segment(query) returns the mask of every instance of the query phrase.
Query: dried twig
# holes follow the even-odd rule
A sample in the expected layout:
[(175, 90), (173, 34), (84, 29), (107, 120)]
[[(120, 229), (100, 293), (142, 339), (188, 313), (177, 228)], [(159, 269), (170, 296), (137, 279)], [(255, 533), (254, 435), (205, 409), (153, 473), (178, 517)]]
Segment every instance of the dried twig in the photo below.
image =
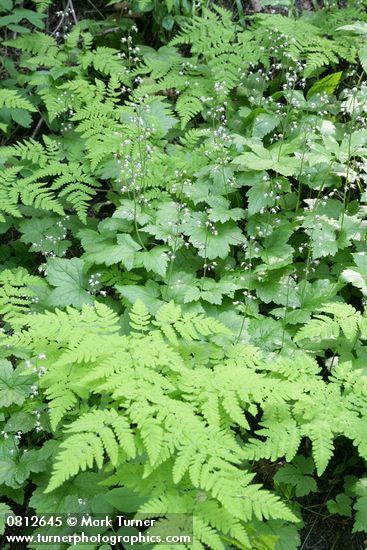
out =
[(104, 35), (115, 32), (119, 32), (117, 31), (121, 30), (120, 27), (114, 27), (106, 29), (105, 29), (97, 33), (95, 33), (95, 36), (99, 36)]
[(88, 3), (93, 7), (96, 12), (98, 12), (100, 16), (104, 19), (105, 19), (105, 16), (104, 15), (91, 0), (87, 0)]
[(72, 1), (73, 0), (68, 0), (68, 4), (69, 10), (70, 10), (73, 17), (74, 23), (77, 24), (78, 22), (78, 20), (75, 11)]
[(37, 135), (44, 121), (42, 115), (38, 122), (35, 128), (32, 133), (31, 138), (32, 139), (34, 139)]

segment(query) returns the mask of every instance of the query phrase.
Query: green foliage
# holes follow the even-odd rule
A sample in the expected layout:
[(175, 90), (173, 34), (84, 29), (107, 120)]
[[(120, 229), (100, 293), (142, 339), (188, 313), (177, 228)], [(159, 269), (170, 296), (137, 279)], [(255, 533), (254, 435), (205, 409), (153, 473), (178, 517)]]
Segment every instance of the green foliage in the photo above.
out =
[[(42, 375), (39, 379), (39, 400), (48, 405), (52, 434), (59, 445), (46, 493), (54, 491), (70, 478), (87, 469), (110, 472), (108, 486), (121, 485), (146, 496), (146, 502), (139, 508), (140, 512), (162, 514), (178, 509), (194, 514), (195, 536), (205, 544), (205, 530), (210, 525), (217, 530), (220, 539), (226, 535), (252, 548), (250, 522), (256, 519), (299, 521), (274, 494), (250, 483), (253, 478), (248, 460), (270, 459), (275, 461), (284, 456), (294, 464), (284, 466), (274, 478), (278, 483), (295, 486), (295, 496), (302, 496), (316, 489), (313, 460), (296, 456), (302, 437), (310, 438), (318, 476), (323, 473), (333, 453), (333, 439), (342, 434), (351, 439), (364, 457), (367, 441), (363, 435), (365, 397), (352, 407), (351, 397), (361, 381), (359, 371), (347, 372), (342, 363), (329, 383), (323, 382), (316, 362), (302, 352), (295, 352), (291, 357), (277, 357), (264, 353), (248, 344), (233, 344), (229, 331), (216, 320), (195, 314), (186, 315), (172, 302), (164, 305), (152, 319), (142, 302), (136, 302), (130, 313), (130, 331), (122, 334), (117, 315), (97, 301), (94, 308), (84, 304), (81, 312), (69, 308), (66, 312), (44, 313), (20, 317), (16, 320), (17, 332), (5, 339), (9, 353), (30, 361), (36, 356), (42, 359)], [(10, 363), (4, 363), (3, 379), (8, 381), (2, 404), (8, 408), (13, 402), (22, 403), (16, 392), (26, 395), (29, 390), (26, 379), (15, 380)], [(259, 415), (261, 428), (253, 432), (249, 424), (251, 416)], [(218, 522), (217, 515), (220, 506), (224, 508), (224, 519)], [(244, 497), (240, 506), (235, 497), (238, 493)], [(197, 490), (203, 492), (199, 502), (195, 496)], [(180, 501), (180, 485), (186, 497)], [(95, 404), (84, 412), (87, 402)], [(360, 520), (356, 515), (356, 530)], [(239, 522), (245, 522), (239, 531)]]
[(355, 1), (342, 10), (329, 5), (296, 18), (293, 2), (281, 3), (289, 16), (265, 12), (246, 16), (237, 1), (236, 11), (190, 2), (133, 2), (129, 7), (111, 2), (90, 21), (72, 4), (54, 16), (48, 0), (33, 2), (33, 10), (16, 1), (0, 1), (0, 24), (4, 29), (0, 99), (0, 127), (2, 131), (0, 190), (0, 312), (2, 348), (0, 366), (0, 467), (1, 514), (29, 510), (38, 513), (145, 513), (158, 519), (162, 530), (170, 513), (194, 515), (194, 550), (235, 548), (279, 550), (300, 548), (303, 519), (344, 516), (352, 540), (366, 529), (366, 322), (367, 269), (366, 252), (367, 156), (365, 56), (366, 10)]
[(36, 0), (32, 3), (36, 6), (36, 11), (23, 8), (23, 3), (19, 0), (1, 0), (0, 7), (0, 13), (2, 14), (0, 18), (0, 28), (5, 27), (10, 31), (17, 33), (29, 33), (31, 29), (19, 23), (27, 22), (39, 29), (43, 29), (45, 25), (43, 20), (45, 15), (41, 13), (45, 10), (52, 0)]
[(314, 471), (314, 465), (312, 459), (306, 458), (302, 456), (299, 456), (294, 459), (292, 464), (286, 464), (278, 471), (274, 477), (274, 480), (278, 482), (291, 485), (295, 490), (295, 494), (297, 497), (301, 497), (317, 490), (317, 486), (315, 480), (311, 475)]

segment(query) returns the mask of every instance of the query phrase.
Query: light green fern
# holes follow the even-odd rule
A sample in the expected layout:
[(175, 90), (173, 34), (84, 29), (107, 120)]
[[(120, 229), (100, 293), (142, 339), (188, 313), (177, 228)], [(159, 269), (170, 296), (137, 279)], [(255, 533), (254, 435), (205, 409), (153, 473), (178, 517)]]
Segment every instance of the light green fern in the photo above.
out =
[[(360, 329), (363, 329), (364, 323), (362, 316), (349, 304), (339, 303), (326, 303), (323, 307), (316, 309), (322, 313), (313, 316), (315, 317), (307, 323), (300, 329), (295, 337), (296, 342), (306, 339), (310, 339), (314, 341), (319, 341), (325, 339), (331, 339), (335, 340), (339, 338), (340, 331), (342, 331), (346, 339), (351, 342), (355, 341)], [(324, 314), (332, 315), (332, 317)]]
[(34, 106), (29, 100), (21, 95), (18, 91), (9, 89), (0, 89), (0, 108), (5, 107), (11, 109), (23, 109), (30, 112), (35, 112), (36, 108)]
[[(286, 357), (276, 357), (263, 354), (248, 344), (231, 344), (231, 334), (218, 321), (198, 314), (183, 313), (178, 305), (171, 302), (162, 306), (153, 319), (141, 302), (136, 302), (130, 310), (130, 332), (122, 335), (117, 316), (104, 305), (84, 306), (82, 310), (32, 315), (31, 324), (27, 315), (17, 321), (17, 332), (5, 340), (16, 354), (38, 353), (49, 346), (52, 351), (46, 361), (47, 368), (39, 386), (49, 403), (51, 423), (57, 437), (62, 441), (47, 491), (52, 491), (81, 471), (94, 468), (114, 470), (111, 480), (148, 497), (140, 512), (160, 514), (179, 510), (183, 513), (193, 513), (198, 523), (198, 540), (205, 544), (230, 536), (239, 543), (252, 539), (248, 527), (256, 520), (273, 519), (296, 522), (295, 517), (278, 497), (252, 482), (254, 477), (248, 461), (265, 459), (276, 461), (284, 457), (288, 462), (296, 456), (302, 438), (309, 438), (318, 475), (322, 475), (333, 456), (333, 440), (342, 434), (349, 439), (365, 454), (367, 435), (362, 428), (364, 409), (352, 403), (353, 392), (359, 391), (362, 400), (366, 400), (358, 373), (352, 372), (341, 362), (329, 384), (325, 383), (314, 360), (302, 352)], [(325, 305), (322, 310), (338, 319), (345, 317), (360, 320), (357, 312), (341, 303)], [(260, 414), (261, 428), (252, 432), (249, 419)], [(94, 404), (91, 410), (80, 413), (81, 401), (90, 400)], [(221, 333), (220, 348), (213, 342)], [(347, 337), (353, 337), (355, 332), (345, 329)], [(204, 358), (200, 358), (201, 348), (208, 350)], [(62, 417), (64, 430), (57, 428)], [(181, 487), (186, 497), (178, 495)], [(99, 396), (104, 398), (97, 406)]]

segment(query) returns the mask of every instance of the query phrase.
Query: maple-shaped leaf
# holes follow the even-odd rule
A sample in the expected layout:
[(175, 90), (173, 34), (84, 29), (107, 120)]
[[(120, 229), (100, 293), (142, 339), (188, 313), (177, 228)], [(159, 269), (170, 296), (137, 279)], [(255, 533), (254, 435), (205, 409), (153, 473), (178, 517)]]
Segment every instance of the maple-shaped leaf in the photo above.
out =
[(47, 263), (47, 279), (50, 284), (55, 287), (51, 292), (48, 300), (50, 305), (57, 307), (64, 307), (68, 305), (72, 305), (78, 308), (87, 303), (92, 303), (92, 298), (85, 288), (88, 286), (88, 280), (83, 259), (77, 258), (67, 259), (61, 258), (50, 258)]
[(157, 246), (149, 251), (139, 252), (136, 253), (136, 267), (142, 265), (147, 271), (151, 271), (163, 277), (165, 276), (169, 259), (166, 253), (169, 249), (164, 246)]
[(8, 407), (14, 403), (21, 405), (29, 395), (30, 391), (30, 384), (29, 377), (20, 376), (13, 368), (10, 362), (4, 359), (0, 361), (0, 407)]
[(81, 238), (82, 244), (86, 252), (83, 257), (88, 263), (94, 264), (104, 264), (108, 266), (121, 262), (125, 265), (126, 269), (129, 270), (134, 266), (135, 254), (141, 247), (129, 234), (123, 233), (116, 235), (102, 235), (95, 231), (88, 229), (79, 231), (79, 237)]
[(225, 222), (224, 224), (217, 223), (210, 226), (207, 223), (206, 215), (201, 212), (195, 212), (189, 220), (183, 224), (183, 232), (189, 237), (189, 241), (198, 249), (198, 255), (209, 260), (217, 258), (224, 258), (229, 255), (231, 245), (242, 245), (245, 241), (244, 236), (238, 226), (232, 221)]

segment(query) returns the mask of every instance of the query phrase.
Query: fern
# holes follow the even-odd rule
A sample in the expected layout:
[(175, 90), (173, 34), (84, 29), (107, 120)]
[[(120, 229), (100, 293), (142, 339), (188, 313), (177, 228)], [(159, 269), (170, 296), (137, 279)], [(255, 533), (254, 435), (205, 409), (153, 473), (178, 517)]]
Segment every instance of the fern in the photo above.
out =
[(315, 69), (332, 64), (337, 63), (340, 52), (336, 43), (322, 36), (320, 29), (313, 25), (304, 21), (290, 20), (279, 15), (271, 16), (262, 14), (257, 17), (258, 23), (261, 27), (272, 30), (288, 38), (288, 44), (285, 49), (295, 59), (301, 58), (306, 61), (305, 75), (309, 76), (314, 73)]
[(203, 17), (194, 17), (192, 21), (188, 22), (178, 34), (171, 42), (172, 45), (185, 44), (192, 44), (194, 53), (200, 53), (206, 56), (209, 54), (222, 53), (225, 47), (229, 52), (231, 47), (231, 42), (235, 40), (236, 32), (239, 28), (232, 20), (232, 12), (216, 6), (215, 13), (207, 9), (203, 10)]
[(351, 305), (340, 303), (329, 303), (316, 310), (335, 316), (332, 318), (324, 314), (314, 315), (315, 318), (311, 320), (299, 330), (295, 338), (296, 342), (301, 341), (308, 338), (317, 341), (325, 339), (332, 339), (336, 340), (339, 336), (341, 329), (347, 341), (354, 342), (358, 334), (360, 329), (363, 329), (363, 320), (361, 314), (354, 309)]
[(321, 475), (325, 470), (333, 454), (333, 433), (328, 423), (329, 422), (315, 421), (313, 425), (309, 427), (308, 433), (312, 442), (313, 448), (313, 456), (318, 474)]
[(209, 133), (209, 129), (200, 129), (196, 128), (194, 129), (188, 130), (182, 138), (181, 136), (181, 142), (184, 146), (191, 147), (195, 147), (193, 146), (197, 145), (197, 142), (203, 138), (207, 137)]
[(85, 54), (81, 59), (81, 66), (85, 69), (90, 66), (101, 73), (112, 77), (113, 76), (125, 84), (130, 85), (130, 77), (129, 73), (124, 66), (122, 61), (117, 57), (118, 51), (112, 48), (104, 47), (98, 47), (96, 50), (87, 52)]
[(22, 217), (22, 215), (18, 206), (17, 194), (10, 191), (12, 186), (16, 187), (16, 183), (18, 178), (19, 167), (13, 167), (4, 169), (0, 177), (0, 195), (1, 199), (0, 214), (0, 221), (6, 221), (6, 215), (10, 215), (16, 218)]
[[(65, 34), (25, 33), (5, 42), (13, 60), (1, 56), (6, 74), (0, 98), (0, 126), (6, 133), (0, 153), (0, 230), (3, 235), (0, 296), (2, 353), (12, 361), (0, 366), (3, 477), (7, 499), (36, 488), (28, 505), (39, 511), (89, 510), (98, 502), (136, 503), (136, 508), (155, 517), (175, 512), (194, 518), (194, 549), (295, 547), (300, 516), (288, 505), (293, 487), (262, 488), (262, 463), (296, 462), (306, 450), (318, 476), (330, 471), (347, 439), (359, 464), (367, 457), (365, 350), (367, 319), (359, 294), (365, 274), (365, 195), (363, 188), (367, 138), (362, 120), (367, 88), (345, 66), (355, 62), (363, 41), (357, 37), (346, 41), (337, 29), (344, 22), (334, 10), (312, 12), (299, 19), (261, 13), (237, 24), (232, 12), (216, 6), (180, 19), (180, 30), (170, 43), (157, 50), (133, 44), (134, 28), (126, 19), (125, 30), (115, 31), (112, 22), (79, 22)], [(359, 277), (355, 290), (341, 287), (347, 281), (338, 263), (347, 264), (353, 246)], [(361, 8), (345, 10), (348, 22), (367, 19)], [(363, 526), (361, 493), (355, 505), (357, 530)], [(36, 123), (24, 137), (11, 121), (29, 128), (37, 111)], [(177, 22), (177, 7), (166, 1), (168, 17)], [(48, 8), (49, 0), (34, 0), (40, 11)], [(120, 33), (126, 31), (130, 39), (117, 47)], [(355, 308), (343, 302), (352, 291)], [(45, 278), (31, 275), (38, 268)], [(35, 448), (24, 454), (25, 444)], [(71, 302), (81, 309), (64, 307)]]
[(67, 467), (63, 464), (55, 468), (55, 477), (56, 481), (51, 482), (46, 490), (51, 491), (56, 487), (60, 485), (70, 477), (77, 474), (80, 470), (84, 471), (88, 468), (92, 468), (95, 462), (98, 468), (102, 468), (104, 456), (104, 447), (99, 437), (91, 432), (73, 434), (63, 443), (62, 451), (67, 459)]
[(250, 440), (247, 452), (247, 456), (249, 459), (258, 460), (265, 458), (274, 461), (280, 456), (285, 456), (286, 460), (290, 461), (296, 456), (302, 437), (301, 432), (295, 422), (289, 421), (286, 424), (280, 428), (278, 424), (275, 422), (268, 423), (267, 428), (259, 430), (257, 434), (258, 436), (267, 437), (264, 442), (258, 439), (254, 439)]
[[(84, 470), (88, 467), (91, 468), (94, 460), (99, 468), (102, 468), (104, 452), (106, 453), (113, 465), (117, 465), (118, 459), (119, 445), (123, 450), (125, 455), (129, 458), (135, 457), (135, 450), (134, 441), (127, 422), (115, 410), (105, 411), (98, 410), (89, 412), (83, 415), (77, 420), (67, 427), (67, 432), (72, 434), (61, 446), (62, 451), (59, 455), (59, 461), (55, 466), (55, 475), (47, 490), (48, 493), (71, 476), (75, 475), (80, 469)], [(77, 454), (70, 461), (70, 452), (74, 447), (80, 437), (80, 449)], [(66, 471), (65, 469), (65, 461), (69, 463)], [(83, 457), (82, 451), (88, 455)]]
[[(191, 483), (193, 487), (205, 493), (210, 502), (223, 506), (228, 520), (223, 530), (242, 540), (246, 539), (246, 532), (240, 522), (250, 522), (252, 517), (263, 518), (275, 517), (292, 521), (295, 517), (279, 499), (256, 485), (251, 485), (253, 474), (239, 468), (246, 454), (227, 427), (233, 425), (248, 429), (248, 424), (241, 416), (241, 410), (248, 401), (264, 402), (272, 389), (281, 383), (275, 379), (262, 384), (263, 376), (253, 370), (259, 359), (251, 348), (240, 348), (232, 353), (233, 360), (240, 360), (228, 379), (228, 365), (212, 365), (213, 389), (219, 390), (217, 405), (213, 402), (206, 388), (208, 380), (207, 367), (197, 367), (197, 371), (184, 362), (179, 352), (166, 343), (164, 331), (159, 328), (168, 325), (175, 327), (180, 350), (183, 342), (198, 338), (210, 338), (227, 331), (218, 321), (197, 315), (183, 313), (173, 302), (163, 306), (154, 320), (155, 330), (148, 332), (150, 317), (142, 303), (136, 302), (130, 312), (132, 332), (127, 336), (119, 335), (116, 319), (105, 307), (85, 308), (78, 315), (73, 312), (32, 316), (32, 323), (27, 330), (11, 337), (9, 341), (18, 349), (32, 344), (27, 343), (26, 333), (31, 333), (37, 346), (42, 346), (42, 339), (35, 336), (48, 325), (47, 340), (57, 342), (58, 358), (54, 355), (40, 384), (50, 402), (52, 422), (54, 429), (61, 416), (73, 418), (79, 406), (73, 403), (82, 386), (87, 393), (102, 393), (120, 405), (90, 411), (66, 424), (65, 434), (47, 491), (52, 491), (65, 481), (79, 472), (92, 467), (102, 468), (106, 459), (118, 470), (123, 462), (128, 468), (134, 465), (135, 448), (146, 453), (143, 478), (134, 478), (150, 492), (150, 477), (163, 466), (169, 463), (175, 483)], [(196, 507), (198, 516), (209, 527), (206, 507), (201, 514), (199, 500)], [(60, 388), (68, 392), (64, 401), (64, 410), (59, 409)], [(150, 512), (153, 500), (140, 510)], [(102, 331), (99, 327), (99, 319), (107, 319)], [(159, 513), (163, 510), (162, 503), (154, 510)], [(247, 367), (243, 366), (240, 357), (245, 357)], [(214, 529), (219, 522), (213, 518)], [(177, 392), (181, 393), (181, 400), (176, 398)], [(286, 399), (289, 389), (283, 393)], [(208, 537), (203, 534), (203, 543)], [(60, 322), (66, 325), (60, 329)]]
[(73, 391), (68, 388), (69, 384), (68, 376), (68, 372), (63, 372), (59, 379), (59, 386), (53, 386), (46, 394), (50, 402), (49, 408), (50, 414), (50, 424), (52, 429), (55, 430), (60, 422), (68, 411), (73, 410), (73, 409), (77, 403), (77, 396)]
[(161, 327), (166, 336), (176, 341), (176, 333), (186, 340), (195, 340), (199, 339), (203, 336), (208, 336), (220, 332), (224, 334), (230, 334), (230, 331), (220, 322), (212, 318), (204, 318), (204, 316), (199, 314), (185, 314), (181, 315), (181, 308), (172, 302), (164, 306), (158, 312), (156, 320), (154, 324)]
[(39, 278), (31, 275), (23, 268), (13, 269), (14, 270), (6, 269), (0, 272), (0, 313), (6, 320), (11, 319), (24, 313), (28, 313), (32, 304), (32, 300), (36, 295), (32, 289), (32, 285), (39, 282)]
[(181, 127), (185, 128), (188, 122), (201, 111), (202, 107), (201, 101), (196, 97), (189, 96), (185, 95), (181, 95), (178, 99), (176, 103), (176, 109), (181, 119)]
[(37, 12), (42, 13), (46, 11), (48, 7), (52, 4), (52, 0), (32, 0), (36, 7)]
[[(64, 164), (57, 159), (60, 155), (56, 145), (45, 138), (45, 147), (33, 140), (15, 145), (4, 149), (9, 165), (12, 159), (16, 158), (26, 166), (30, 163), (39, 166), (38, 170), (34, 168), (32, 175), (24, 178), (16, 178), (19, 169), (9, 167), (2, 177), (7, 179), (7, 190), (2, 191), (5, 196), (3, 209), (21, 217), (16, 207), (19, 198), (24, 205), (30, 205), (47, 211), (51, 211), (63, 215), (65, 205), (74, 209), (81, 220), (86, 221), (86, 213), (91, 199), (96, 193), (96, 188), (100, 187), (100, 183), (89, 175), (87, 167), (75, 162)], [(51, 186), (42, 180), (51, 177), (55, 178)], [(11, 174), (10, 186), (8, 178)]]
[(7, 158), (13, 156), (29, 161), (33, 164), (38, 164), (44, 168), (48, 161), (48, 157), (44, 147), (41, 143), (36, 141), (33, 139), (26, 140), (28, 141), (19, 142), (12, 146), (7, 147), (2, 150)]
[(0, 92), (0, 108), (5, 107), (11, 109), (23, 109), (30, 112), (34, 112), (37, 110), (32, 103), (27, 99), (22, 96), (18, 91), (9, 89), (2, 89)]
[(325, 304), (322, 309), (324, 312), (329, 314), (334, 315), (334, 319), (339, 325), (347, 340), (351, 341), (355, 341), (357, 336), (359, 327), (361, 323), (361, 314), (356, 311), (354, 307), (348, 304), (338, 303), (331, 303), (329, 304)]
[(133, 306), (129, 313), (130, 321), (130, 327), (142, 333), (147, 331), (149, 327), (150, 321), (150, 317), (148, 311), (145, 306), (142, 302), (138, 300)]
[(46, 54), (49, 56), (57, 53), (57, 44), (55, 40), (52, 36), (40, 32), (36, 32), (31, 34), (24, 34), (12, 40), (5, 41), (4, 45), (23, 50), (30, 53), (39, 55), (41, 56)]
[[(114, 478), (120, 483), (149, 496), (149, 500), (140, 508), (140, 512), (160, 514), (179, 510), (193, 513), (198, 522), (198, 538), (203, 544), (229, 536), (240, 542), (252, 537), (247, 529), (253, 520), (276, 519), (295, 522), (295, 517), (275, 495), (252, 483), (253, 475), (245, 460), (277, 459), (285, 457), (288, 462), (296, 456), (301, 439), (308, 436), (312, 443), (312, 453), (319, 476), (323, 473), (333, 454), (333, 440), (342, 434), (351, 439), (363, 452), (367, 445), (366, 435), (361, 429), (360, 407), (351, 407), (351, 393), (347, 381), (348, 371), (336, 369), (334, 381), (327, 385), (318, 373), (313, 360), (299, 352), (292, 357), (266, 356), (247, 344), (232, 345), (225, 337), (226, 329), (216, 320), (182, 312), (180, 307), (172, 302), (162, 306), (153, 319), (141, 302), (136, 302), (130, 312), (131, 333), (121, 334), (117, 316), (105, 306), (85, 307), (80, 313), (74, 310), (32, 316), (32, 323), (24, 321), (29, 326), (7, 338), (8, 345), (21, 354), (45, 346), (45, 325), (48, 343), (54, 351), (40, 386), (51, 405), (51, 419), (54, 430), (60, 418), (64, 418), (64, 433), (48, 490), (53, 491), (67, 480), (88, 468), (103, 469), (107, 461), (115, 471)], [(198, 351), (192, 346), (193, 357), (186, 355), (186, 344), (196, 340), (210, 350), (220, 332), (226, 343), (220, 354), (211, 352), (204, 362), (195, 360)], [(338, 319), (351, 318), (360, 321), (357, 312), (341, 303), (325, 304), (322, 310)], [(105, 405), (78, 415), (81, 390), (83, 397), (103, 395)], [(260, 410), (262, 427), (252, 434), (247, 415), (259, 414)], [(183, 500), (177, 496), (177, 487), (190, 487), (190, 497)], [(61, 393), (66, 389), (63, 410), (59, 408)], [(303, 361), (305, 368), (294, 377), (294, 372)], [(195, 491), (200, 491), (203, 497), (196, 501)], [(171, 478), (176, 491), (166, 485)], [(359, 376), (353, 375), (351, 384), (357, 382)], [(225, 520), (217, 516), (221, 509)]]

